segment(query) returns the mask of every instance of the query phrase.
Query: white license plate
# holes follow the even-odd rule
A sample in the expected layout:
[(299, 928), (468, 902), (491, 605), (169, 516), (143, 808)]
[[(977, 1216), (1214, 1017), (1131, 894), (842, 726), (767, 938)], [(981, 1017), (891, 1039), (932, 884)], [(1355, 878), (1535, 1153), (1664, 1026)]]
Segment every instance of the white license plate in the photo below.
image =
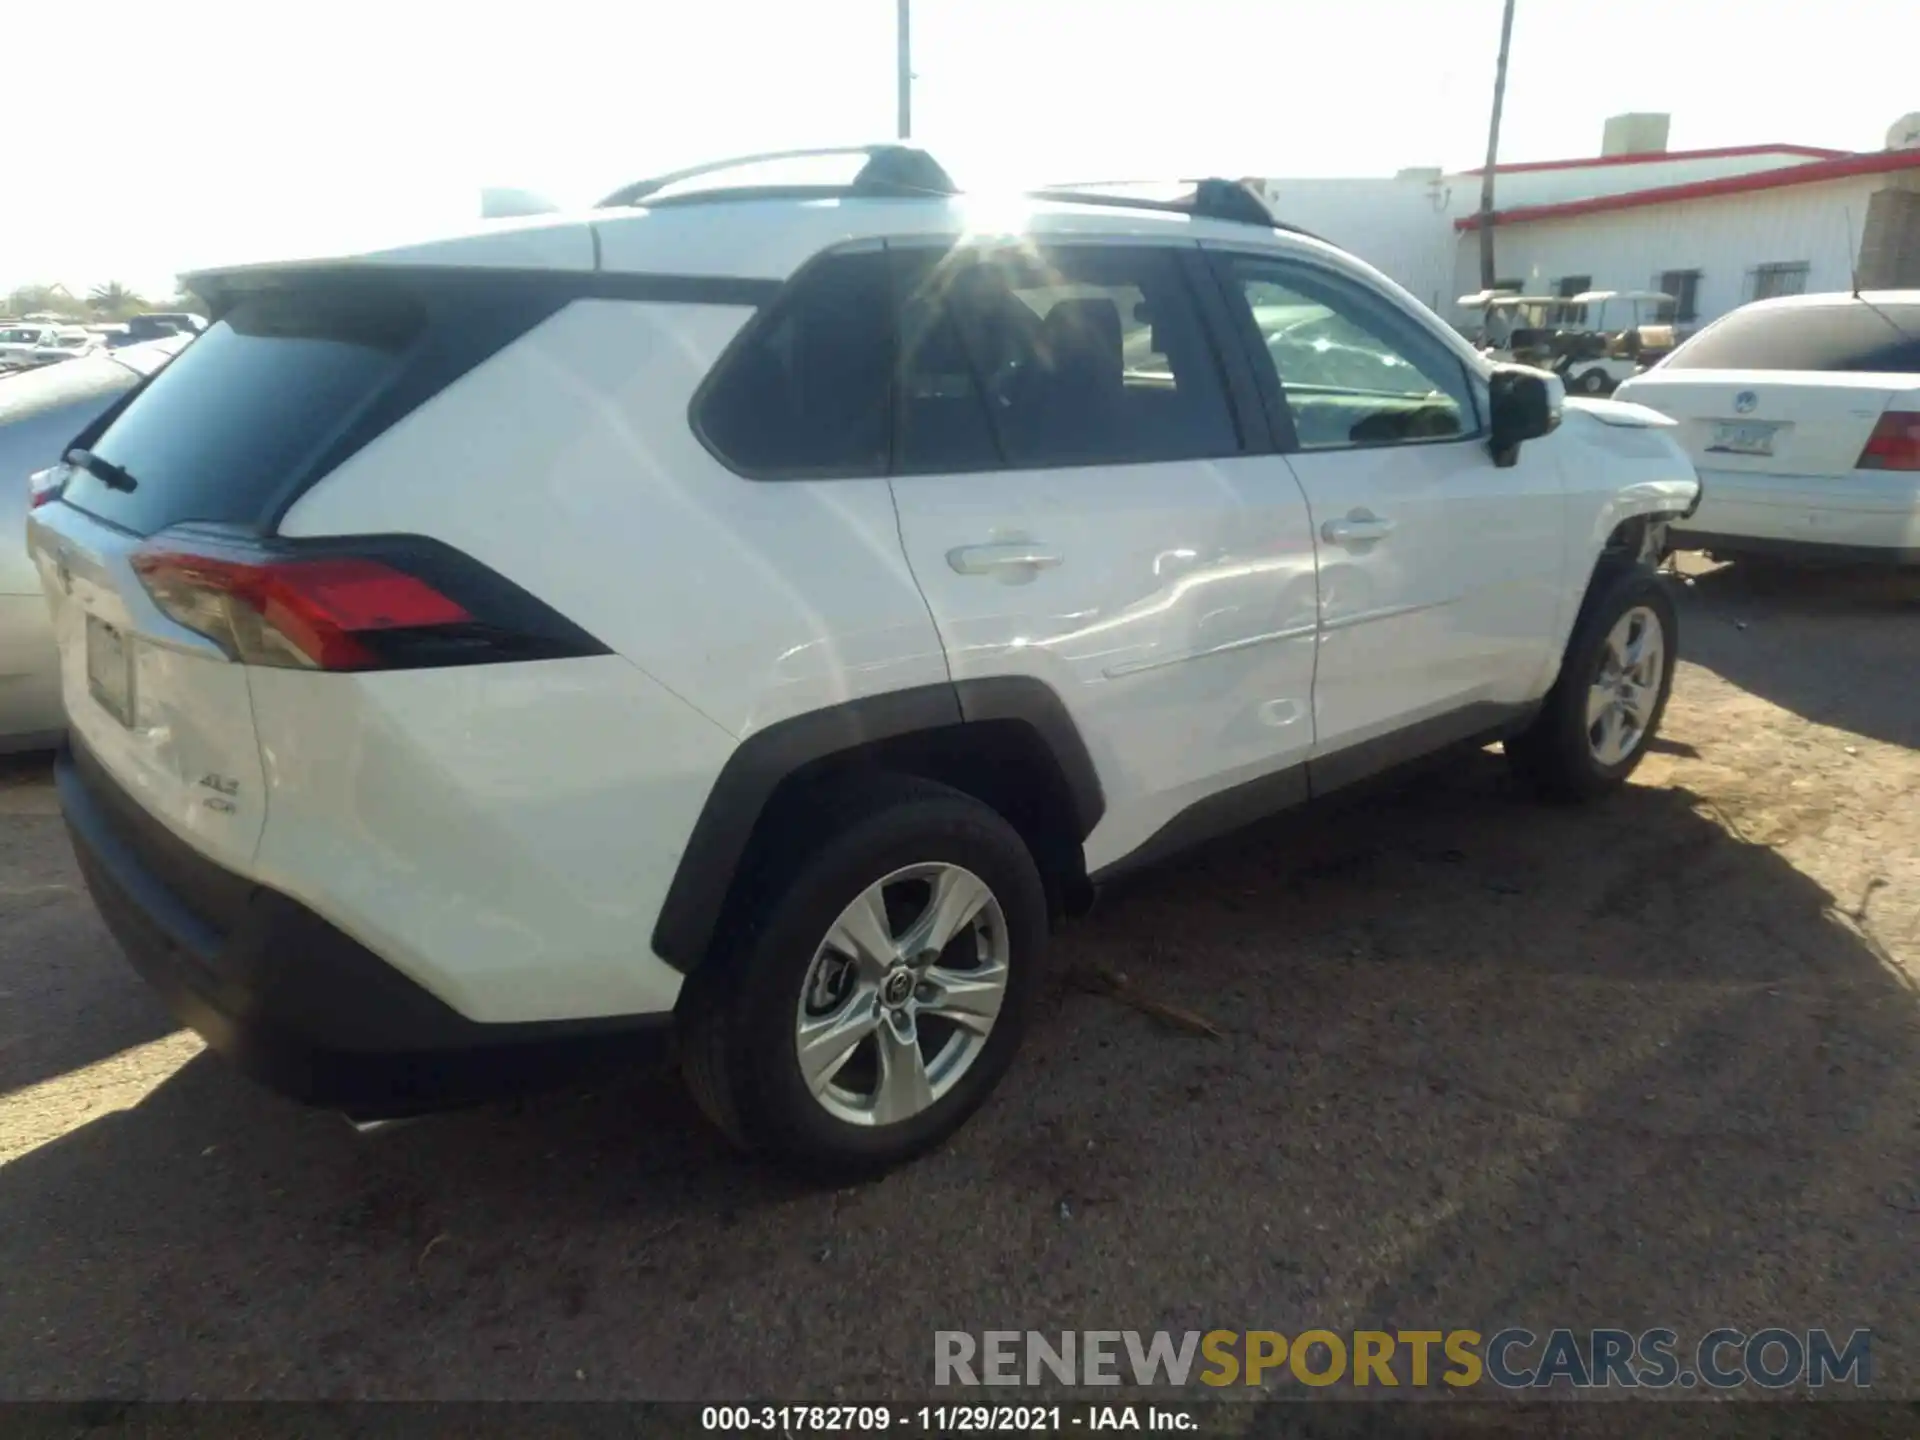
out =
[(1767, 457), (1774, 455), (1774, 439), (1778, 426), (1771, 423), (1747, 422), (1725, 422), (1716, 424), (1713, 439), (1707, 448), (1710, 452)]
[(85, 639), (88, 682), (91, 695), (98, 704), (124, 726), (132, 727), (134, 710), (134, 684), (130, 650), (125, 635), (96, 617), (87, 616)]

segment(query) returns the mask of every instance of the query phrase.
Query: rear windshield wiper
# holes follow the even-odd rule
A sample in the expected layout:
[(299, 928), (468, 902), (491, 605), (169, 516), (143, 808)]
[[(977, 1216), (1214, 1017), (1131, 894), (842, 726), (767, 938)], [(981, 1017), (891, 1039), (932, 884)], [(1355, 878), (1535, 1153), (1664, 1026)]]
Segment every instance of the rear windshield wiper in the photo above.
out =
[(68, 451), (64, 457), (67, 464), (85, 470), (113, 489), (124, 492), (131, 492), (137, 488), (138, 482), (127, 470), (83, 448), (73, 448)]

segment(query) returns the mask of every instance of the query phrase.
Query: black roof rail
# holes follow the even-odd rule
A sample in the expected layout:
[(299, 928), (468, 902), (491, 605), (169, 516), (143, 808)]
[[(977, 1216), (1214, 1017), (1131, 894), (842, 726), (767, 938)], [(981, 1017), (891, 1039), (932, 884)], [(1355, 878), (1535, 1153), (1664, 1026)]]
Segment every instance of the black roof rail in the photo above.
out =
[[(925, 150), (898, 142), (867, 145), (792, 149), (717, 160), (630, 184), (599, 201), (596, 208), (690, 204), (729, 199), (811, 199), (952, 197), (962, 193), (948, 172)], [(1164, 182), (1114, 180), (1052, 184), (1027, 192), (1029, 198), (1065, 203), (1175, 213), (1284, 231), (1316, 239), (1322, 238), (1276, 218), (1263, 200), (1244, 183), (1220, 177)], [(791, 160), (839, 157), (865, 156), (864, 162), (848, 182), (836, 184), (811, 183), (720, 185), (667, 196), (660, 193), (685, 181)], [(1189, 187), (1189, 193), (1177, 199), (1157, 199), (1125, 193), (1129, 187), (1157, 183)]]
[[(701, 201), (723, 198), (898, 198), (953, 195), (959, 192), (948, 172), (925, 150), (901, 144), (883, 143), (870, 145), (798, 149), (770, 152), (710, 162), (625, 186), (597, 203), (599, 208)], [(649, 201), (661, 190), (690, 179), (787, 160), (866, 155), (866, 159), (849, 183), (838, 185), (809, 184), (722, 186)]]
[(1234, 223), (1250, 224), (1316, 239), (1322, 239), (1311, 232), (1278, 219), (1264, 201), (1244, 183), (1219, 177), (1166, 183), (1191, 186), (1191, 193), (1178, 199), (1154, 199), (1121, 193), (1125, 186), (1152, 182), (1117, 181), (1071, 182), (1046, 186), (1030, 193), (1033, 197), (1065, 203), (1154, 210)]

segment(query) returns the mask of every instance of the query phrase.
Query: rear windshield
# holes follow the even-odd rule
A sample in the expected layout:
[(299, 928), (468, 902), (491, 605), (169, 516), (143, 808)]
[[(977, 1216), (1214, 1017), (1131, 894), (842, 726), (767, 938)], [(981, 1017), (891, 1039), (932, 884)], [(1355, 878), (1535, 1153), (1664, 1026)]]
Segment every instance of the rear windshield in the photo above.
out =
[(90, 472), (75, 472), (63, 493), (67, 502), (129, 531), (145, 535), (185, 521), (257, 524), (393, 377), (425, 322), (420, 306), (400, 298), (322, 291), (262, 294), (243, 300), (191, 344), (140, 391), (89, 448), (133, 478), (133, 489), (114, 488)]
[(1920, 303), (1857, 302), (1841, 305), (1763, 307), (1744, 309), (1730, 314), (1675, 350), (1662, 369), (1736, 369), (1769, 371), (1920, 372)]

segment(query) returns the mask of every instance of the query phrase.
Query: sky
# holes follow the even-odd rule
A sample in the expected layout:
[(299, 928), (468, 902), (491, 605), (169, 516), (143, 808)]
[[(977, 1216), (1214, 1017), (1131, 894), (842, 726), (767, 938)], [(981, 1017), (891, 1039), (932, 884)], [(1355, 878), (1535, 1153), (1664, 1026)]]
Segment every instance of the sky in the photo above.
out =
[[(0, 288), (56, 280), (77, 291), (112, 279), (165, 296), (178, 272), (200, 264), (348, 250), (473, 223), (482, 185), (515, 185), (581, 205), (628, 181), (706, 159), (780, 148), (892, 138), (895, 116), (894, 0), (500, 0), (492, 7), (425, 0), (249, 0), (5, 0), (7, 54), (15, 87), (39, 75), (59, 105), (11, 128), (0, 166)], [(1475, 167), (1483, 157), (1502, 0), (913, 0), (914, 134), (964, 182), (1202, 175), (1385, 176), (1407, 166)], [(1672, 112), (1671, 148), (1786, 142), (1871, 150), (1920, 97), (1911, 59), (1920, 31), (1916, 0), (1831, 0), (1817, 12), (1701, 0), (1518, 0), (1501, 151), (1507, 162), (1595, 155), (1606, 116), (1635, 109)]]

